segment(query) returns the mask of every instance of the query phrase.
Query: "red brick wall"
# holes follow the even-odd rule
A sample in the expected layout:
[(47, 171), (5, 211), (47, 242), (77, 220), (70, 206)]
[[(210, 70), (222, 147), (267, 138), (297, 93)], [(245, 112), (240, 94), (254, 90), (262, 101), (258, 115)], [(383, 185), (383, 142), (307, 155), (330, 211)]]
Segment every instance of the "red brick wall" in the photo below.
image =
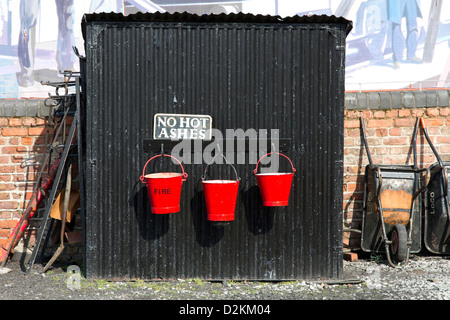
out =
[(41, 161), (42, 153), (45, 148), (45, 138), (47, 130), (47, 119), (38, 117), (0, 117), (0, 243), (4, 243), (19, 220), (26, 205), (23, 200), (30, 199), (34, 188), (34, 184), (39, 168), (36, 161)]
[[(410, 108), (378, 110), (345, 110), (344, 151), (344, 183), (343, 187), (344, 197), (344, 207), (343, 211), (344, 223), (344, 228), (361, 230), (364, 189), (364, 170), (368, 162), (367, 154), (361, 136), (360, 117), (364, 117), (367, 141), (374, 164), (413, 164), (413, 155), (411, 147), (411, 141), (415, 124), (417, 117), (423, 117), (428, 133), (433, 144), (443, 161), (450, 161), (450, 107), (428, 107), (426, 108)], [(417, 158), (419, 169), (428, 166), (437, 161), (419, 126), (417, 141)], [(356, 232), (344, 232), (344, 247), (358, 248), (360, 244), (360, 234)]]

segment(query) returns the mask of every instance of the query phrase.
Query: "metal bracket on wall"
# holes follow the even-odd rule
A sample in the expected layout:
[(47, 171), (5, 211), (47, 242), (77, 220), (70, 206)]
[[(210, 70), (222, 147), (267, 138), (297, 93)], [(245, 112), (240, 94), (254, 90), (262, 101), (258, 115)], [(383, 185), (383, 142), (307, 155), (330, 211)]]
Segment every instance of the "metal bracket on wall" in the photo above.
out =
[[(180, 143), (186, 143), (186, 141), (189, 141), (191, 153), (198, 152), (196, 143), (198, 142), (196, 140), (171, 141), (173, 140), (152, 140), (148, 139), (143, 141), (143, 148), (144, 152), (151, 153), (149, 152), (158, 153), (166, 153), (171, 151), (174, 147)], [(278, 150), (273, 150), (276, 144), (272, 143), (271, 139), (267, 139), (266, 146), (267, 150), (282, 152), (289, 152), (291, 149), (291, 138), (279, 138), (278, 141)], [(238, 144), (242, 144), (242, 140), (244, 140), (245, 146), (244, 152), (248, 153), (251, 151), (258, 151), (256, 150), (250, 150), (250, 146), (257, 146), (258, 150), (260, 146), (258, 139), (235, 139), (232, 141), (235, 148)], [(201, 141), (201, 151), (205, 150), (205, 147), (211, 144), (221, 143), (224, 147), (226, 149), (227, 144), (231, 143), (231, 139), (223, 139), (221, 140)]]

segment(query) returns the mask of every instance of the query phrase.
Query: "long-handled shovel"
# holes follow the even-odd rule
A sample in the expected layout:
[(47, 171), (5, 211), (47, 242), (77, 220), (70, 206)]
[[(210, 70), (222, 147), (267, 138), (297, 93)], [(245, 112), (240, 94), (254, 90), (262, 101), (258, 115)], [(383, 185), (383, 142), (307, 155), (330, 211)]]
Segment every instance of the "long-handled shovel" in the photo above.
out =
[(70, 163), (68, 170), (66, 182), (66, 186), (64, 196), (63, 210), (61, 220), (60, 243), (59, 247), (44, 268), (43, 272), (45, 273), (60, 255), (64, 249), (65, 226), (66, 222), (66, 217), (68, 209), (69, 202), (71, 189), (71, 172), (72, 166)]

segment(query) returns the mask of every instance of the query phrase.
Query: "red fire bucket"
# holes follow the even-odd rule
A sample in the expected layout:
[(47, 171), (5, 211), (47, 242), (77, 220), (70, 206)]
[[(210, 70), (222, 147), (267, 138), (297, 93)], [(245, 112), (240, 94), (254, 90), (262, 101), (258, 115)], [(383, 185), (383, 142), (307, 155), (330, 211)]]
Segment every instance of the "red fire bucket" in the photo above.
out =
[(239, 184), (239, 180), (235, 168), (231, 165), (236, 175), (236, 180), (205, 180), (206, 171), (209, 165), (209, 163), (205, 169), (205, 173), (202, 179), (203, 190), (206, 204), (207, 214), (207, 219), (211, 221), (225, 222), (226, 221), (233, 221), (235, 217), (235, 209)]
[(268, 153), (259, 159), (256, 166), (254, 170), (254, 174), (256, 175), (258, 186), (259, 186), (264, 206), (287, 206), (292, 182), (292, 179), (295, 172), (296, 171), (290, 159), (286, 156), (280, 153), (276, 153), (288, 159), (290, 163), (292, 168), (292, 172), (282, 173), (257, 173), (259, 163), (261, 159), (273, 153)]
[[(175, 213), (180, 211), (180, 199), (182, 183), (188, 176), (179, 160), (167, 154), (161, 154), (156, 156), (155, 156), (148, 160), (144, 167), (142, 175), (140, 178), (141, 182), (145, 183), (147, 187), (148, 195), (150, 201), (152, 214), (162, 214)], [(156, 158), (163, 156), (174, 158), (180, 165), (183, 173), (171, 172), (165, 172), (145, 174), (145, 169), (149, 162)]]

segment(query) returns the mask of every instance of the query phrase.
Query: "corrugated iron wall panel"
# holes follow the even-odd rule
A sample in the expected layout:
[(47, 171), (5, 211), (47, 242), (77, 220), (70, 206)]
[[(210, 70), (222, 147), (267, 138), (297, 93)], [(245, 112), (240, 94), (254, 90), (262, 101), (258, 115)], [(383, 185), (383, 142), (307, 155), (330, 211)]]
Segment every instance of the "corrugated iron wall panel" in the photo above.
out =
[[(85, 21), (86, 71), (82, 78), (86, 85), (86, 185), (85, 268), (88, 277), (119, 278), (165, 279), (180, 278), (270, 280), (325, 278), (339, 278), (342, 273), (342, 221), (344, 54), (347, 25), (340, 20), (323, 18), (321, 22), (277, 23), (256, 23), (228, 21), (222, 17), (216, 22), (131, 20), (112, 15), (96, 20), (95, 16)], [(227, 129), (279, 129), (279, 137), (288, 141), (282, 152), (291, 159), (296, 169), (288, 207), (268, 208), (262, 206), (253, 170), (257, 164), (251, 163), (247, 152), (245, 163), (234, 165), (241, 178), (235, 220), (227, 226), (219, 228), (207, 221), (201, 181), (206, 164), (182, 163), (189, 176), (182, 189), (181, 212), (167, 215), (151, 214), (146, 188), (139, 179), (146, 161), (158, 152), (146, 150), (144, 142), (153, 138), (153, 116), (157, 113), (198, 114), (211, 115), (213, 126), (225, 134)], [(211, 170), (220, 177), (233, 177), (228, 165), (212, 165)], [(180, 171), (178, 166), (162, 160), (153, 169), (163, 168)], [(290, 169), (281, 157), (280, 165)]]

